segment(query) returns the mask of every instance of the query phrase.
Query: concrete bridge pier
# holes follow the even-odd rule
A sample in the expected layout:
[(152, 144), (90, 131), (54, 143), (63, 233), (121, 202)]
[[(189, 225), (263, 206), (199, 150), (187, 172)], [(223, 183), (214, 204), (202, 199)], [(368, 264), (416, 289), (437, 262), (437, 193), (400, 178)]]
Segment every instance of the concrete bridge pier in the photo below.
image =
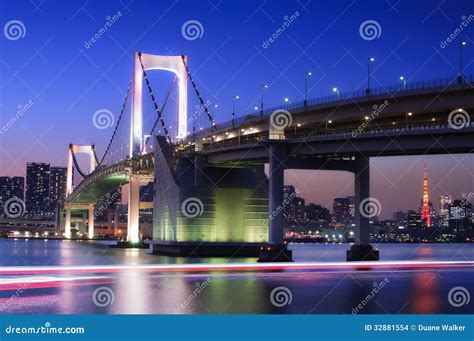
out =
[(287, 262), (292, 261), (292, 252), (288, 250), (284, 241), (284, 229), (285, 223), (283, 203), (284, 197), (284, 178), (285, 162), (287, 158), (286, 143), (283, 139), (279, 141), (276, 140), (269, 143), (269, 213), (268, 217), (269, 231), (269, 242), (267, 246), (263, 246), (260, 251), (259, 262)]
[(71, 208), (67, 205), (66, 204), (65, 211), (65, 225), (64, 229), (65, 233), (65, 238), (67, 239), (71, 239)]
[(137, 243), (140, 241), (139, 234), (139, 208), (140, 200), (139, 196), (140, 184), (140, 180), (136, 178), (132, 177), (131, 178), (128, 185), (129, 189), (128, 198), (128, 216), (127, 241), (130, 243)]
[(371, 205), (376, 205), (370, 197), (370, 174), (369, 159), (367, 156), (358, 166), (354, 172), (355, 176), (355, 236), (355, 242), (347, 252), (347, 261), (371, 261), (379, 259), (379, 251), (374, 249), (370, 244), (370, 238), (369, 234), (370, 230), (369, 222), (372, 208)]
[(88, 237), (89, 239), (93, 239), (94, 237), (94, 206), (92, 203), (88, 208)]

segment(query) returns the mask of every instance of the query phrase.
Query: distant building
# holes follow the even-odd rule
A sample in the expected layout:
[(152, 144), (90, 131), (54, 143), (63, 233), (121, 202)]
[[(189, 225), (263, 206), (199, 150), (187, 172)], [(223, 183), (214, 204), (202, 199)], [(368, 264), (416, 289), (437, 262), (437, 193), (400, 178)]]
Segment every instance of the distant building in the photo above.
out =
[(329, 210), (327, 208), (311, 203), (305, 207), (305, 215), (306, 221), (310, 223), (314, 223), (324, 221), (329, 222), (331, 217)]
[(50, 178), (50, 192), (49, 194), (50, 206), (54, 209), (59, 201), (61, 201), (65, 198), (66, 194), (66, 186), (67, 172), (67, 168), (63, 167), (51, 167)]
[(24, 200), (24, 194), (25, 186), (23, 177), (0, 177), (0, 217), (4, 214), (3, 206), (6, 201), (14, 197)]
[(421, 218), (423, 222), (426, 227), (431, 227), (432, 204), (429, 200), (428, 179), (426, 163), (425, 166), (423, 184), (423, 193), (421, 211)]
[(423, 225), (422, 216), (421, 214), (414, 211), (408, 211), (407, 214), (406, 220), (407, 224), (406, 224), (408, 228), (421, 228)]
[(393, 213), (393, 221), (396, 226), (399, 227), (401, 226), (406, 227), (406, 219), (407, 215), (406, 213), (401, 211), (398, 211)]
[(27, 215), (41, 215), (47, 213), (49, 208), (50, 181), (51, 169), (50, 164), (44, 163), (27, 163), (26, 176), (26, 194), (25, 199)]
[(440, 220), (440, 223), (442, 227), (447, 227), (449, 224), (450, 206), (452, 203), (452, 197), (449, 195), (440, 195), (439, 200), (439, 205), (438, 216)]
[(287, 222), (303, 222), (305, 218), (305, 199), (298, 197), (295, 189), (293, 185), (288, 185), (284, 187), (284, 214)]
[(449, 208), (449, 227), (456, 229), (461, 229), (463, 230), (472, 228), (472, 204), (464, 200), (454, 200)]
[(350, 202), (349, 198), (335, 198), (333, 201), (333, 219), (336, 224), (344, 225), (348, 225), (351, 221), (350, 206)]

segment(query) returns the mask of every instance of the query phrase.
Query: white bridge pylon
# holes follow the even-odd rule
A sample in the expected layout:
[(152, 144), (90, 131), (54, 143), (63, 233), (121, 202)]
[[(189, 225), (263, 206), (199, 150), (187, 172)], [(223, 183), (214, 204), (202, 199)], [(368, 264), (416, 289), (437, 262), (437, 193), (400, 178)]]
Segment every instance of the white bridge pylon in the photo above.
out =
[(134, 54), (134, 68), (132, 86), (131, 126), (130, 145), (130, 156), (138, 156), (142, 150), (142, 141), (143, 137), (142, 128), (143, 120), (142, 116), (143, 88), (143, 72), (141, 62), (145, 71), (152, 70), (163, 70), (171, 72), (175, 74), (178, 80), (178, 134), (177, 139), (182, 139), (186, 137), (187, 133), (187, 73), (185, 63), (187, 63), (186, 55), (183, 62), (182, 56), (170, 56), (154, 55), (136, 52)]
[[(80, 145), (70, 144), (68, 151), (67, 171), (66, 186), (66, 197), (72, 193), (73, 189), (73, 155), (78, 153), (85, 154), (89, 155), (89, 174), (93, 172), (97, 166), (97, 162), (95, 156), (95, 145)], [(65, 221), (65, 237), (70, 240), (71, 236), (71, 207), (68, 203), (65, 208), (66, 212)], [(93, 218), (94, 214), (94, 206), (93, 204), (88, 207), (89, 220), (88, 229), (88, 237), (92, 239), (94, 235), (94, 222)]]
[[(175, 74), (178, 80), (178, 134), (177, 139), (182, 139), (186, 137), (187, 131), (187, 73), (186, 69), (187, 57), (177, 56), (168, 56), (156, 55), (134, 52), (134, 68), (132, 86), (131, 122), (130, 129), (130, 157), (138, 156), (142, 153), (143, 130), (143, 71), (154, 70), (163, 70), (171, 72)], [(139, 212), (140, 200), (139, 196), (140, 184), (140, 180), (132, 175), (129, 180), (128, 191), (128, 221), (127, 238), (128, 242), (135, 243), (140, 242), (139, 231)]]

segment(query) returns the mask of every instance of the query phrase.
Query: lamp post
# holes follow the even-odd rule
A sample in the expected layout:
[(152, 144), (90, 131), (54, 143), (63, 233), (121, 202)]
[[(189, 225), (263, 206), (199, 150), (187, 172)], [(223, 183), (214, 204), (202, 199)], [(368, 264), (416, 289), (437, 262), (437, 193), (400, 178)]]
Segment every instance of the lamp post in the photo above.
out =
[(463, 57), (462, 59), (463, 46), (465, 46), (467, 44), (466, 41), (461, 40), (460, 43), (459, 57), (460, 59), (459, 66), (459, 70), (458, 83), (463, 83), (463, 75), (462, 77), (463, 69)]
[(285, 103), (291, 104), (291, 102), (289, 98), (287, 97), (285, 97), (284, 100)]
[(403, 83), (403, 89), (406, 90), (406, 80), (404, 76), (400, 76), (399, 78)]
[(239, 99), (240, 97), (237, 95), (233, 97), (233, 104), (232, 119), (232, 126), (234, 129), (235, 113), (235, 101)]
[(408, 112), (407, 114), (406, 112), (405, 119), (406, 127), (408, 124), (408, 117), (410, 117), (414, 114), (412, 112)]
[(312, 74), (312, 72), (308, 71), (305, 74), (305, 95), (304, 104), (305, 108), (307, 107), (308, 89), (308, 79)]
[(327, 132), (328, 127), (329, 126), (327, 125), (332, 123), (332, 120), (326, 120), (325, 125), (325, 129)]
[(261, 103), (260, 110), (261, 108), (260, 115), (263, 116), (264, 100), (264, 92), (268, 87), (268, 85), (264, 84), (261, 87)]
[(369, 95), (370, 93), (370, 63), (375, 61), (375, 58), (371, 57), (368, 58), (367, 67), (367, 87), (366, 94)]
[(339, 91), (337, 87), (333, 87), (332, 91), (335, 93), (336, 93), (338, 101), (339, 99)]

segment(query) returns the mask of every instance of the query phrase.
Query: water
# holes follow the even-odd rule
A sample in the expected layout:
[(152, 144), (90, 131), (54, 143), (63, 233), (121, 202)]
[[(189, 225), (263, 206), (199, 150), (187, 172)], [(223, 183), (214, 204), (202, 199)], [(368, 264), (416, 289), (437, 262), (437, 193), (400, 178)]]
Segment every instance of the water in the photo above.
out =
[[(474, 304), (472, 300), (458, 307), (451, 305), (447, 295), (452, 288), (462, 286), (470, 296), (474, 284), (473, 267), (467, 266), (458, 267), (448, 266), (440, 267), (402, 268), (393, 266), (372, 269), (283, 270), (276, 272), (253, 271), (192, 273), (186, 272), (121, 271), (110, 273), (77, 272), (61, 273), (0, 275), (0, 313), (44, 313), (63, 314), (86, 313), (186, 313), (190, 314), (251, 313), (364, 313), (472, 313)], [(255, 262), (254, 258), (228, 260), (215, 258), (207, 259), (192, 258), (188, 259), (152, 255), (146, 250), (109, 249), (87, 242), (28, 240), (12, 240), (0, 239), (0, 265), (5, 266), (134, 265), (138, 264)], [(379, 244), (381, 260), (441, 260), (474, 261), (474, 244)], [(343, 261), (348, 244), (295, 244), (290, 247), (293, 251), (295, 261), (316, 262)], [(280, 295), (271, 294), (277, 287)]]

